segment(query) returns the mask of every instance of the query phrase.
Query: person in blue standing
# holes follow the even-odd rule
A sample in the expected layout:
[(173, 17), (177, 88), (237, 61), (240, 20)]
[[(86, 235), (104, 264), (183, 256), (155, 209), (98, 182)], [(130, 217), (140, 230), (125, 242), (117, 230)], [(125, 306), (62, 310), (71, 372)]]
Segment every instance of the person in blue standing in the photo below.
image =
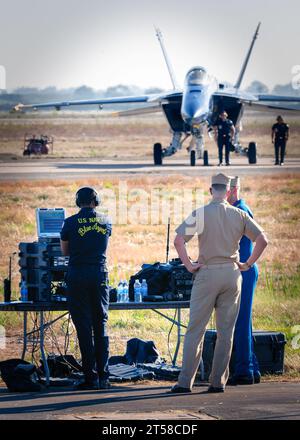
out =
[[(242, 276), (242, 284), (240, 308), (235, 328), (234, 339), (235, 360), (234, 373), (230, 381), (234, 385), (247, 385), (260, 382), (261, 376), (258, 363), (253, 349), (252, 326), (252, 307), (255, 290), (258, 278), (258, 268), (255, 263), (248, 271), (241, 272)], [(230, 185), (230, 192), (227, 200), (231, 205), (248, 213), (251, 218), (253, 218), (253, 213), (244, 200), (240, 198), (240, 180), (237, 176), (231, 178)], [(243, 262), (247, 261), (252, 252), (253, 246), (252, 242), (244, 235), (240, 242), (240, 261)]]

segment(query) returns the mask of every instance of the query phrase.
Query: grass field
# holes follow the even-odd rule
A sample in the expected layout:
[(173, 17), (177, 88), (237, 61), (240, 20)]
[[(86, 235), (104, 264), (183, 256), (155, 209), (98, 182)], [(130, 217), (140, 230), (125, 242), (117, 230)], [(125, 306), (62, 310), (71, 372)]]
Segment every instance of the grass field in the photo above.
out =
[[(46, 134), (54, 137), (54, 152), (47, 157), (71, 158), (126, 159), (152, 158), (152, 151), (154, 142), (161, 142), (163, 146), (168, 146), (171, 139), (168, 125), (163, 115), (158, 114), (147, 116), (117, 118), (101, 112), (91, 112), (33, 113), (15, 115), (0, 114), (0, 159), (22, 159), (23, 144), (25, 134)], [(270, 132), (278, 111), (274, 111), (270, 113), (255, 112), (247, 110), (243, 119), (243, 130), (241, 134), (241, 144), (246, 147), (251, 140), (257, 142), (259, 156), (273, 156), (274, 152)], [(289, 157), (299, 156), (300, 150), (300, 121), (297, 115), (288, 112), (283, 114), (291, 129), (287, 152)], [(210, 159), (217, 157), (216, 143), (205, 134), (205, 147), (208, 151)], [(176, 154), (177, 158), (188, 158), (186, 151), (189, 141), (187, 140), (182, 149)], [(24, 158), (31, 161), (36, 158)]]
[[(300, 175), (285, 174), (259, 178), (246, 176), (243, 180), (242, 194), (252, 208), (256, 219), (264, 228), (269, 238), (269, 247), (259, 264), (260, 275), (254, 303), (254, 328), (259, 329), (283, 331), (289, 340), (286, 349), (286, 378), (300, 378), (300, 349), (292, 348), (293, 326), (300, 325), (300, 208), (299, 203)], [(35, 207), (65, 206), (69, 215), (75, 212), (73, 196), (76, 190), (84, 184), (96, 187), (100, 191), (106, 189), (117, 191), (120, 179), (113, 178), (100, 180), (94, 179), (71, 182), (66, 181), (14, 182), (1, 183), (0, 192), (1, 211), (0, 216), (0, 276), (2, 280), (7, 274), (8, 255), (17, 250), (19, 241), (31, 241), (36, 238)], [(108, 256), (111, 284), (115, 286), (119, 279), (127, 278), (138, 270), (143, 262), (165, 261), (166, 226), (162, 224), (156, 225), (139, 224), (135, 225), (114, 225)], [(153, 339), (162, 355), (168, 360), (167, 335), (171, 324), (151, 312), (115, 312), (110, 313), (109, 327), (111, 336), (111, 353), (116, 354), (124, 354), (126, 342), (130, 337), (140, 337), (144, 339)], [(132, 177), (127, 182), (128, 187), (135, 195), (140, 188), (148, 193), (155, 188), (170, 192), (175, 189), (201, 188), (204, 192), (205, 200), (208, 200), (209, 179), (175, 175), (171, 177)], [(8, 335), (14, 335), (21, 332), (21, 317), (16, 314), (2, 313), (0, 317), (0, 323), (6, 327)], [(13, 357), (21, 347), (11, 338), (5, 350), (0, 351), (0, 358)], [(14, 278), (14, 296), (18, 297), (18, 266), (16, 257), (13, 270)], [(189, 252), (192, 257), (197, 256), (196, 239), (189, 247)], [(171, 350), (174, 350), (175, 330), (171, 336)], [(170, 258), (176, 256), (175, 249), (171, 246)], [(174, 236), (174, 226), (171, 226), (171, 244)], [(184, 318), (187, 322), (188, 311), (184, 311)]]

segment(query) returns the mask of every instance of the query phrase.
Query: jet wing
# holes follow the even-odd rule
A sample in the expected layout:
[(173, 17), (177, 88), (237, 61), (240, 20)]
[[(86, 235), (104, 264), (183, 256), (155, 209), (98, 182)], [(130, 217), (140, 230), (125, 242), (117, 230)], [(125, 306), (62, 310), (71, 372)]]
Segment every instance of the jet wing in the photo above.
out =
[(275, 110), (296, 111), (300, 111), (300, 100), (297, 102), (283, 102), (281, 103), (277, 101), (278, 102), (259, 101), (246, 103), (248, 106), (254, 109), (259, 109), (264, 110), (262, 109), (271, 110)]
[(157, 102), (159, 103), (163, 101), (173, 97), (174, 95), (178, 95), (179, 91), (174, 90), (170, 92), (166, 92), (159, 94), (153, 94), (137, 96), (117, 97), (95, 99), (85, 100), (63, 101), (43, 103), (33, 104), (18, 104), (12, 109), (15, 111), (21, 111), (27, 109), (32, 109), (36, 110), (42, 108), (55, 108), (59, 110), (64, 107), (78, 106), (91, 105), (97, 105), (99, 106), (111, 104), (120, 104), (143, 103), (153, 103)]
[(300, 97), (291, 96), (271, 95), (257, 95), (258, 101), (254, 102), (254, 106), (259, 106), (271, 109), (288, 110), (300, 111)]
[(236, 100), (245, 102), (246, 101), (257, 101), (257, 97), (254, 95), (247, 92), (242, 91), (233, 87), (229, 86), (221, 90), (216, 91), (213, 96), (217, 96), (225, 98), (231, 98), (236, 99)]
[(292, 96), (286, 96), (267, 94), (262, 94), (256, 95), (246, 92), (234, 89), (236, 88), (232, 87), (224, 90), (220, 90), (214, 93), (215, 96), (220, 96), (225, 99), (227, 98), (236, 99), (236, 100), (252, 107), (271, 109), (291, 110), (298, 111), (300, 110), (300, 97)]
[(120, 117), (123, 116), (129, 116), (142, 115), (154, 113), (163, 111), (161, 105), (157, 104), (158, 105), (149, 105), (146, 107), (142, 107), (125, 110), (117, 111), (112, 113), (112, 116)]
[(140, 103), (144, 103), (148, 101), (151, 95), (143, 95), (145, 96), (123, 97), (117, 97), (98, 99), (82, 100), (66, 101), (50, 102), (46, 103), (30, 104), (17, 104), (13, 109), (17, 111), (25, 109), (30, 109), (49, 108), (53, 107), (59, 110), (63, 107), (77, 106), (90, 105), (98, 105), (117, 104)]
[(271, 95), (268, 95), (258, 95), (257, 97), (259, 101), (276, 102), (295, 102), (300, 103), (300, 95), (299, 97), (291, 96)]

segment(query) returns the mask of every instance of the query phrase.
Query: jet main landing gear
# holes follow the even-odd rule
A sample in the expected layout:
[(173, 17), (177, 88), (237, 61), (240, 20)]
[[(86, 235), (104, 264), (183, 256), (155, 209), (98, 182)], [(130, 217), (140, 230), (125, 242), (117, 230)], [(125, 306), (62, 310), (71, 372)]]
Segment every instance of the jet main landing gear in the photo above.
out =
[(179, 132), (173, 132), (173, 135), (172, 140), (169, 146), (163, 149), (161, 143), (155, 143), (153, 147), (153, 151), (154, 165), (162, 165), (162, 162), (164, 157), (168, 157), (174, 155), (177, 151), (181, 149), (182, 145), (181, 138), (183, 133)]

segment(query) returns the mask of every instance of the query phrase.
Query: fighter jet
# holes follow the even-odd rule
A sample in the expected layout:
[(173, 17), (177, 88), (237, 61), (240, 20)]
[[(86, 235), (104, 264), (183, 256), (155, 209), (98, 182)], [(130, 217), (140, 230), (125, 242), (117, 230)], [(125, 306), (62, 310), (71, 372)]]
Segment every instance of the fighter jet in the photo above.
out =
[(240, 89), (260, 27), (260, 22), (255, 31), (240, 72), (234, 86), (220, 82), (213, 76), (208, 73), (205, 67), (197, 66), (191, 68), (186, 75), (183, 90), (178, 85), (165, 46), (162, 34), (156, 27), (156, 35), (160, 44), (173, 87), (170, 91), (161, 93), (138, 96), (117, 97), (98, 99), (55, 102), (36, 104), (19, 104), (14, 107), (15, 112), (26, 109), (39, 109), (53, 107), (59, 110), (66, 107), (98, 104), (100, 109), (107, 104), (146, 104), (135, 108), (114, 113), (119, 116), (125, 116), (163, 112), (170, 127), (172, 138), (169, 146), (164, 147), (158, 142), (153, 145), (153, 156), (155, 165), (162, 165), (163, 158), (171, 156), (181, 149), (186, 139), (190, 138), (190, 144), (187, 149), (190, 154), (190, 163), (193, 167), (198, 159), (204, 158), (204, 134), (206, 130), (211, 134), (221, 112), (225, 110), (235, 126), (235, 133), (233, 143), (236, 152), (244, 153), (248, 150), (240, 145), (239, 138), (242, 117), (245, 106), (250, 106), (257, 109), (266, 108), (289, 110), (300, 110), (300, 97), (253, 94), (245, 92)]

